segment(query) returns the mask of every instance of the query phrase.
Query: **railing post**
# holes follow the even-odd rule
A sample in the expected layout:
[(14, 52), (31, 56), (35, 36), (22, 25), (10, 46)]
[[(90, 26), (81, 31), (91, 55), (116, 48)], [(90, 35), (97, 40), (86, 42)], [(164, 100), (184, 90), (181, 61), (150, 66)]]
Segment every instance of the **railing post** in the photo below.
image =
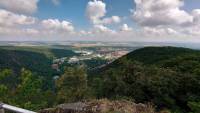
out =
[(5, 113), (4, 109), (0, 109), (0, 113)]
[(0, 113), (5, 113), (5, 112), (2, 106), (4, 104), (0, 102)]

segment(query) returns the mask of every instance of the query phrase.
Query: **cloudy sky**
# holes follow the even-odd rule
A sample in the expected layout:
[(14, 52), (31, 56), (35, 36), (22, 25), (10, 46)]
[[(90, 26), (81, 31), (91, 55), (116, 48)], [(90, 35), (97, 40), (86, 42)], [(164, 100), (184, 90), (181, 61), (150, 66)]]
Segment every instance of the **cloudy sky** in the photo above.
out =
[(163, 42), (200, 42), (200, 0), (0, 0), (0, 40), (3, 41), (7, 40), (10, 41), (66, 41), (71, 40), (94, 41), (140, 41)]

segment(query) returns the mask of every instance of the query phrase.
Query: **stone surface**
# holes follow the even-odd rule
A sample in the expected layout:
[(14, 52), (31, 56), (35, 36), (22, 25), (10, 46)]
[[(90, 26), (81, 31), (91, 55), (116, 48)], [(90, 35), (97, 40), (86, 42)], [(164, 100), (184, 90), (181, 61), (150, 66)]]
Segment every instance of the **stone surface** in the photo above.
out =
[(60, 105), (55, 108), (51, 109), (46, 109), (41, 111), (40, 113), (155, 113), (153, 107), (149, 105), (140, 104), (136, 104), (129, 101), (110, 101), (106, 99), (101, 99), (103, 100), (94, 100), (85, 102), (81, 102), (65, 104)]

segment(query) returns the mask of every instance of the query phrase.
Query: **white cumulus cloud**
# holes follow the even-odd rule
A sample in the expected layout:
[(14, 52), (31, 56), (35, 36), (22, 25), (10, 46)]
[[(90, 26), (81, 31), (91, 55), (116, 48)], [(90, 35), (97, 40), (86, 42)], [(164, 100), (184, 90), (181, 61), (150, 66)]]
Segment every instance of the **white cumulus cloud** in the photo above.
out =
[(136, 6), (136, 10), (134, 11), (132, 16), (137, 23), (142, 26), (151, 26), (170, 25), (182, 25), (189, 24), (193, 22), (193, 17), (185, 11), (180, 8), (184, 5), (184, 1), (180, 0), (135, 0)]
[(23, 15), (16, 14), (5, 10), (0, 9), (0, 26), (8, 26), (23, 25), (30, 25), (35, 23), (36, 22), (36, 18)]
[(116, 32), (112, 30), (105, 26), (101, 25), (94, 25), (93, 32), (96, 33), (113, 33)]
[(120, 31), (132, 31), (133, 29), (126, 24), (124, 24), (120, 27)]
[(20, 13), (31, 14), (35, 12), (36, 12), (38, 7), (37, 6), (37, 2), (38, 4), (39, 0), (0, 0), (0, 8), (2, 8), (13, 12)]
[(95, 1), (89, 1), (86, 9), (86, 14), (89, 19), (92, 23), (99, 23), (100, 19), (101, 18), (105, 16), (106, 12), (106, 4), (101, 1), (93, 0)]
[(43, 20), (41, 23), (43, 27), (44, 28), (50, 32), (59, 34), (60, 33), (67, 33), (75, 31), (74, 30), (74, 26), (72, 25), (73, 24), (67, 21), (60, 21), (57, 19), (46, 19), (48, 20)]
[(108, 24), (119, 23), (121, 20), (119, 16), (113, 16), (105, 18), (107, 10), (106, 12), (106, 5), (103, 1), (95, 0), (93, 1), (89, 1), (86, 9), (86, 14), (89, 20), (94, 24)]
[(111, 16), (113, 17), (105, 18), (99, 23), (102, 24), (106, 24), (119, 23), (121, 22), (121, 18), (118, 16)]

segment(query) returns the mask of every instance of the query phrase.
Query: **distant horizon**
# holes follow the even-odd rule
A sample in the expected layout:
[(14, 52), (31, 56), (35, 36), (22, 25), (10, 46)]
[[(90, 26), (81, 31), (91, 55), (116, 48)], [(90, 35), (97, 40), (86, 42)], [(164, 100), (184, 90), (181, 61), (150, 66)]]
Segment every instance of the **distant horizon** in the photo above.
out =
[(64, 41), (60, 40), (1, 40), (0, 43), (5, 42), (42, 42), (46, 43), (51, 42), (53, 43), (54, 42), (56, 43), (61, 42), (59, 43), (64, 42), (84, 42), (82, 43), (91, 42), (95, 42), (99, 43), (97, 42), (108, 43), (181, 43), (188, 44), (186, 43), (190, 44), (192, 43), (199, 44), (200, 44), (200, 42), (186, 42), (182, 41), (184, 42), (169, 41), (162, 41), (164, 42), (160, 41), (155, 42), (157, 41), (105, 41), (91, 40), (62, 40)]
[(108, 46), (113, 47), (158, 47), (156, 46), (163, 47), (167, 46), (176, 47), (180, 47), (187, 48), (196, 49), (200, 50), (200, 43), (196, 42), (177, 42), (133, 42), (135, 41), (129, 42), (111, 42), (105, 41), (107, 42), (99, 41), (0, 41), (0, 47), (3, 46), (20, 46), (24, 47), (29, 46), (53, 46), (57, 45), (64, 46), (72, 46), (78, 44), (82, 45), (84, 47), (85, 44), (91, 45), (91, 48), (93, 45), (93, 47), (97, 46), (98, 47)]

